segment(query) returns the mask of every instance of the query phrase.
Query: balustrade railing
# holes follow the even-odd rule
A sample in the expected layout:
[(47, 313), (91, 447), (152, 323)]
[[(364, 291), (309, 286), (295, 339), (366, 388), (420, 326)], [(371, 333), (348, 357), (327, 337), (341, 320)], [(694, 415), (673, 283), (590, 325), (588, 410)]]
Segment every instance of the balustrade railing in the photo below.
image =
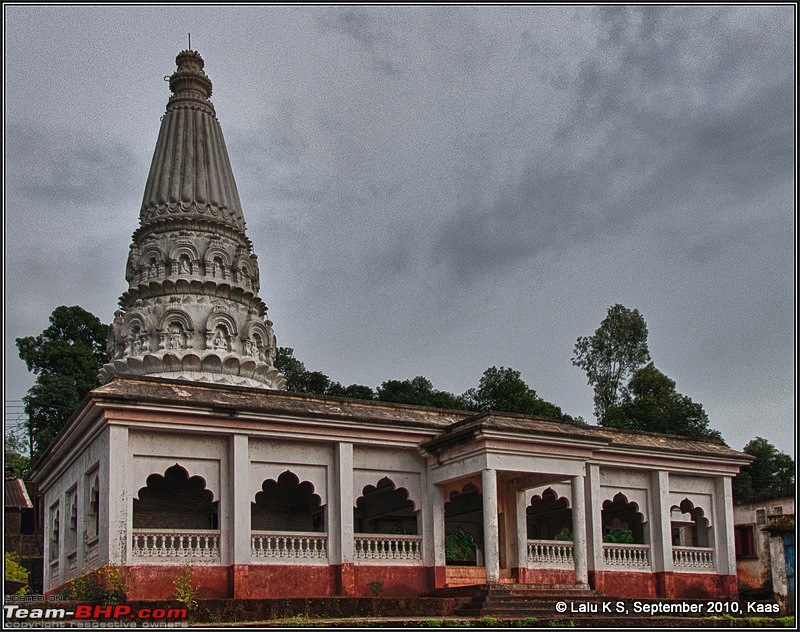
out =
[(421, 563), (422, 557), (422, 537), (411, 535), (378, 535), (356, 534), (354, 556), (357, 561), (391, 561), (397, 563)]
[(681, 547), (673, 546), (673, 565), (675, 569), (688, 569), (701, 571), (706, 570), (715, 570), (713, 548), (699, 547)]
[(545, 540), (527, 540), (527, 557), (528, 563), (532, 566), (544, 567), (561, 566), (574, 567), (574, 549), (573, 542), (569, 541)]
[(219, 531), (169, 530), (163, 529), (158, 531), (142, 530), (134, 530), (132, 537), (132, 553), (134, 557), (160, 560), (166, 558), (177, 559), (199, 563), (207, 563), (219, 561), (220, 555), (220, 536)]
[(315, 532), (252, 532), (251, 537), (251, 554), (254, 562), (261, 560), (290, 560), (294, 562), (313, 562), (318, 561), (326, 563), (328, 559), (327, 542), (327, 534)]
[(649, 545), (629, 544), (617, 544), (603, 543), (604, 561), (607, 567), (646, 568), (650, 568), (649, 549)]

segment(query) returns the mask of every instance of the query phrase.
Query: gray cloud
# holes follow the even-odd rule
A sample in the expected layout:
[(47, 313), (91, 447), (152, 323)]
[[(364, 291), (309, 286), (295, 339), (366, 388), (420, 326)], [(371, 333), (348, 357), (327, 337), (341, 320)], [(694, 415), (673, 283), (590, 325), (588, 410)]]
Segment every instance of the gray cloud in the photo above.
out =
[[(343, 382), (371, 384), (423, 374), (439, 388), (463, 393), (491, 364), (516, 367), (536, 391), (572, 413), (591, 418), (591, 392), (569, 360), (576, 337), (592, 333), (612, 303), (640, 308), (648, 320), (655, 363), (706, 409), (732, 446), (741, 447), (758, 428), (789, 452), (794, 424), (793, 375), (794, 39), (792, 7), (195, 7), (58, 8), (7, 7), (9, 19), (6, 47), (6, 359), (14, 366), (13, 337), (41, 332), (51, 309), (61, 303), (81, 305), (109, 321), (124, 285), (124, 263), (168, 90), (163, 82), (188, 32), (205, 58), (252, 240), (261, 266), (262, 289), (281, 344), (293, 347), (305, 364)], [(20, 397), (27, 375), (6, 371)]]

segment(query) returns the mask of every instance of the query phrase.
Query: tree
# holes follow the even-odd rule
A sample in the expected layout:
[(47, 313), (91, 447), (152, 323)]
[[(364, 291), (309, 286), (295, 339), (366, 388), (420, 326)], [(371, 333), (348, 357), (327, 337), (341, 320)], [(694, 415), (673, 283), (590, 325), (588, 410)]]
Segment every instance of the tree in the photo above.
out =
[(594, 390), (595, 414), (599, 421), (603, 419), (608, 407), (619, 402), (621, 397), (625, 394), (625, 382), (640, 367), (651, 359), (647, 343), (648, 330), (644, 319), (637, 309), (630, 310), (619, 303), (610, 308), (600, 326), (591, 337), (579, 337), (575, 345), (572, 363), (585, 371), (589, 384)]
[(601, 422), (603, 426), (681, 435), (695, 437), (723, 442), (721, 434), (716, 430), (709, 428), (709, 420), (702, 406), (676, 391), (676, 383), (654, 366), (652, 362), (637, 370), (629, 381), (623, 401), (608, 407)]
[(785, 453), (778, 451), (776, 447), (762, 437), (756, 437), (745, 446), (744, 452), (756, 458), (753, 462), (741, 468), (740, 472), (733, 480), (733, 494), (735, 502), (745, 502), (784, 496), (794, 496), (795, 490), (795, 461)]
[(5, 437), (4, 444), (4, 461), (6, 469), (10, 468), (18, 478), (23, 478), (30, 464), (30, 458), (24, 454), (27, 451), (24, 444), (24, 441), (12, 433), (8, 433)]
[(435, 407), (441, 408), (460, 409), (464, 407), (463, 401), (458, 397), (448, 392), (435, 390), (430, 380), (422, 376), (418, 376), (410, 380), (390, 380), (383, 382), (377, 390), (377, 399), (381, 401)]
[(338, 382), (334, 382), (324, 373), (317, 371), (308, 371), (303, 362), (294, 357), (294, 349), (287, 347), (278, 347), (276, 354), (275, 367), (286, 377), (286, 390), (295, 392), (361, 399), (374, 399), (375, 395), (370, 387), (355, 384), (344, 387)]
[(519, 371), (509, 368), (502, 367), (498, 368), (493, 366), (485, 370), (476, 389), (470, 389), (462, 396), (470, 409), (481, 411), (489, 410), (545, 416), (561, 419), (569, 418), (562, 413), (560, 408), (538, 397), (537, 393), (524, 382)]
[(46, 449), (88, 392), (99, 385), (97, 374), (101, 366), (108, 361), (106, 346), (108, 326), (102, 324), (97, 317), (77, 306), (70, 307), (60, 306), (54, 310), (50, 317), (50, 326), (38, 336), (21, 338), (16, 340), (20, 358), (25, 361), (29, 371), (37, 375), (36, 382), (23, 400), (28, 418), (28, 427), (31, 439), (31, 451), (33, 460)]

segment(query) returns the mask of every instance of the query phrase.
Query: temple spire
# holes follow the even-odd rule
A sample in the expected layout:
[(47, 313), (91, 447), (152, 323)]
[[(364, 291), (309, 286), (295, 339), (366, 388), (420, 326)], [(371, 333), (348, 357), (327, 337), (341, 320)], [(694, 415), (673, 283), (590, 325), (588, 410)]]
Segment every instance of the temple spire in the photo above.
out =
[(212, 83), (204, 71), (204, 60), (196, 51), (184, 50), (176, 58), (177, 69), (169, 78), (170, 96), (162, 122), (142, 202), (139, 228), (134, 232), (126, 272), (129, 288), (122, 296), (109, 336), (109, 352), (113, 360), (101, 369), (100, 378), (104, 383), (115, 373), (142, 374), (216, 383), (236, 384), (266, 388), (282, 388), (286, 381), (274, 366), (276, 343), (271, 321), (266, 319), (267, 308), (258, 295), (260, 284), (257, 258), (245, 233), (245, 222), (222, 131), (211, 101)]

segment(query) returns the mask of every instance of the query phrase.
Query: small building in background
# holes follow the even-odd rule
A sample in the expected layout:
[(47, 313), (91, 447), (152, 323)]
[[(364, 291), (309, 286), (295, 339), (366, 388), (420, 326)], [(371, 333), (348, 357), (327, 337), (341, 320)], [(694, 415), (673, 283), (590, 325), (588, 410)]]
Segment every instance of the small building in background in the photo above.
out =
[(18, 556), (19, 562), (29, 571), (29, 584), (35, 592), (42, 592), (43, 558), (43, 538), (41, 526), (43, 517), (41, 498), (35, 485), (24, 481), (16, 476), (11, 468), (6, 468), (4, 480), (4, 551), (14, 553)]
[(790, 496), (734, 503), (736, 567), (740, 591), (743, 596), (774, 598), (788, 604), (794, 602), (794, 541), (795, 499)]

